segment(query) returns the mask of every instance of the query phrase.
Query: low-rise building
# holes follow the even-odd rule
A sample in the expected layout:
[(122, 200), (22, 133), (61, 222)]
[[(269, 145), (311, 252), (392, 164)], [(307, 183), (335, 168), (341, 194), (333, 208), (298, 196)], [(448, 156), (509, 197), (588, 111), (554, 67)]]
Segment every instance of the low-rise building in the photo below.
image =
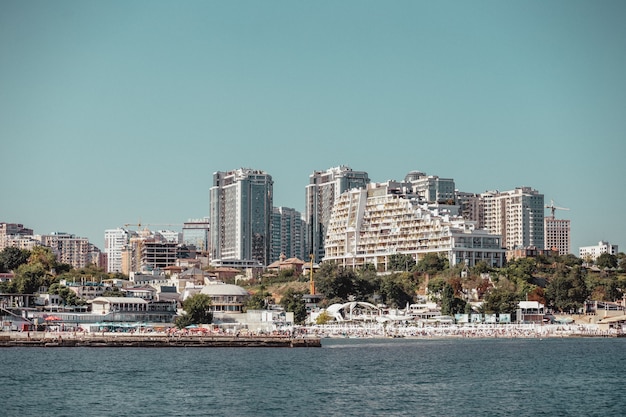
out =
[(613, 255), (618, 255), (618, 245), (612, 245), (606, 241), (599, 241), (598, 245), (581, 247), (579, 249), (579, 257), (586, 262), (594, 262), (601, 254), (607, 253)]

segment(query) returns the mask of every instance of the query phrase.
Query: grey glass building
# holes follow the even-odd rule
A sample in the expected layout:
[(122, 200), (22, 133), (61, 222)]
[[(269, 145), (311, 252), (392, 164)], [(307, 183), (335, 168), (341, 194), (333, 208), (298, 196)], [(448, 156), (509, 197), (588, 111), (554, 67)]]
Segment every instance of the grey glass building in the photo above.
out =
[(264, 171), (245, 168), (225, 172), (215, 172), (213, 176), (213, 185), (210, 190), (210, 247), (212, 261), (255, 261), (264, 266), (270, 264), (271, 226), (273, 195), (273, 184), (272, 177)]

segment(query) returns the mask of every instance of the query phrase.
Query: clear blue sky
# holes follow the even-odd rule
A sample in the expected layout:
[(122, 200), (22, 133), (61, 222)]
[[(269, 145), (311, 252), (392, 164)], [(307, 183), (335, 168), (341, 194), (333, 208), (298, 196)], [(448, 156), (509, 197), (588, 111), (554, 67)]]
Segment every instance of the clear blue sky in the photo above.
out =
[(557, 216), (572, 221), (572, 251), (605, 239), (626, 251), (626, 168), (626, 1), (543, 1), (271, 1), (20, 1), (0, 0), (0, 221), (22, 223), (39, 234), (61, 231), (88, 238), (102, 249), (104, 230), (128, 223), (177, 223), (209, 215), (208, 198), (213, 172), (248, 167), (267, 171), (274, 178), (274, 205), (304, 210), (304, 189), (312, 172), (344, 164), (368, 172), (372, 181), (400, 180), (412, 169), (455, 180), (459, 190), (473, 192), (531, 186), (570, 211), (557, 211)]

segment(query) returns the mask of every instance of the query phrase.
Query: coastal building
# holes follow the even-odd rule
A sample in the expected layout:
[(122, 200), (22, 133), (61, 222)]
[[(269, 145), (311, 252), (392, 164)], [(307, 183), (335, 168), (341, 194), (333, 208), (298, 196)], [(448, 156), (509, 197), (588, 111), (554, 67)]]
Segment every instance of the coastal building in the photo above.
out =
[[(25, 228), (23, 224), (0, 222), (0, 251), (4, 250), (7, 247), (17, 247), (21, 249), (32, 249), (32, 246), (38, 245), (39, 243), (33, 239), (33, 229)], [(28, 248), (29, 245), (25, 243), (28, 242), (32, 243)]]
[(314, 256), (314, 262), (320, 262), (324, 257), (324, 243), (331, 214), (336, 199), (347, 190), (365, 188), (370, 181), (367, 173), (363, 171), (353, 171), (349, 166), (339, 166), (323, 171), (315, 171), (309, 177), (309, 183), (306, 187), (305, 218), (306, 225), (305, 242), (306, 251)]
[(58, 262), (68, 264), (75, 268), (83, 268), (89, 265), (94, 265), (99, 266), (100, 256), (100, 250), (89, 242), (88, 238), (76, 237), (75, 235), (61, 232), (54, 233), (40, 236), (41, 245), (50, 248), (55, 255)]
[(218, 313), (239, 314), (244, 312), (244, 307), (250, 296), (250, 294), (243, 288), (232, 284), (214, 283), (215, 284), (205, 285), (200, 291), (199, 293), (207, 295), (211, 298), (211, 303), (210, 310), (214, 313)]
[(68, 288), (73, 292), (74, 292), (79, 299), (88, 300), (92, 300), (99, 297), (103, 296), (105, 292), (112, 290), (112, 287), (107, 284), (102, 282), (90, 281), (71, 282), (64, 280), (60, 283)]
[(209, 250), (209, 231), (210, 225), (209, 218), (207, 217), (201, 219), (193, 219), (188, 221), (183, 224), (182, 233), (182, 242), (186, 245), (191, 245), (195, 247), (197, 251), (201, 254), (207, 253)]
[(593, 262), (601, 255), (605, 253), (612, 255), (618, 255), (618, 245), (612, 245), (607, 241), (599, 241), (598, 245), (581, 247), (579, 249), (579, 257), (586, 262)]
[(280, 255), (280, 259), (274, 262), (267, 267), (267, 271), (279, 272), (281, 271), (292, 270), (296, 276), (302, 275), (303, 268), (306, 262), (296, 257), (287, 258), (285, 254)]
[[(123, 252), (127, 246), (131, 237), (136, 236), (136, 232), (121, 228), (114, 229), (109, 229), (105, 230), (104, 243), (104, 252), (107, 258), (107, 264), (106, 271), (112, 273), (119, 272), (119, 273), (123, 272)], [(127, 265), (126, 270), (128, 274), (129, 268)]]
[(270, 261), (271, 231), (271, 222), (273, 205), (273, 181), (271, 176), (263, 171), (244, 168), (226, 172), (215, 172), (213, 176), (213, 185), (210, 190), (210, 212), (211, 260), (212, 264), (218, 263), (224, 265), (231, 261), (247, 263), (253, 261), (262, 265), (268, 265)]
[(480, 195), (480, 194), (457, 191), (456, 189), (455, 194), (455, 198), (456, 202), (459, 206), (459, 213), (464, 219), (475, 222), (478, 229), (485, 229), (484, 210), (484, 202)]
[(414, 195), (418, 198), (420, 202), (451, 205), (455, 204), (455, 183), (453, 179), (447, 178), (441, 178), (437, 176), (431, 176), (419, 171), (411, 171), (405, 176), (405, 180), (410, 186)]
[[(92, 309), (91, 313), (81, 318), (85, 321), (93, 323), (94, 318), (101, 322), (108, 322), (112, 323), (119, 322), (161, 323), (171, 323), (175, 317), (177, 305), (176, 301), (168, 302), (151, 302), (142, 298), (130, 297), (98, 297), (90, 302)], [(72, 321), (72, 317), (68, 317), (66, 321)]]
[(562, 219), (558, 219), (553, 216), (547, 216), (545, 219), (544, 232), (545, 230), (545, 247), (548, 249), (556, 249), (560, 255), (564, 255), (569, 254), (571, 249), (570, 244), (570, 220)]
[(274, 207), (272, 217), (272, 235), (270, 260), (273, 262), (279, 260), (282, 254), (290, 258), (294, 257), (301, 258), (304, 256), (304, 225), (301, 213), (295, 209), (284, 207)]
[(386, 183), (372, 183), (365, 189), (354, 189), (343, 194), (337, 199), (329, 224), (325, 247), (325, 260), (334, 261), (344, 266), (357, 267), (372, 263), (379, 271), (386, 271), (390, 255), (399, 254), (410, 254), (417, 262), (428, 253), (436, 253), (447, 258), (452, 266), (461, 263), (472, 266), (481, 261), (486, 262), (489, 266), (502, 267), (504, 260), (504, 252), (499, 235), (475, 228), (475, 224), (459, 217), (429, 209), (427, 205), (419, 204), (418, 199), (408, 198), (401, 190), (402, 185), (396, 182), (390, 181)]
[(545, 248), (544, 233), (544, 195), (529, 187), (519, 187), (513, 190), (504, 192), (496, 191), (490, 191), (480, 194), (483, 201), (484, 219), (484, 228), (490, 232), (502, 236), (503, 244), (507, 249), (523, 248), (533, 246), (540, 248)]

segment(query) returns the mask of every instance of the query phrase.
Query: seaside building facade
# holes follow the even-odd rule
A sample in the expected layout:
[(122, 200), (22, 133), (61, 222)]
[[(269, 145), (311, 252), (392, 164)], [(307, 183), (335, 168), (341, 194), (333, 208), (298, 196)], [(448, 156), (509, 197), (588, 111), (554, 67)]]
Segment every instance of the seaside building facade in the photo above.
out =
[(315, 262), (320, 262), (324, 257), (324, 243), (330, 218), (336, 200), (343, 192), (353, 189), (364, 189), (370, 181), (367, 173), (363, 171), (353, 171), (349, 166), (339, 166), (323, 171), (315, 171), (309, 177), (309, 183), (306, 187), (305, 218), (306, 225), (305, 244), (308, 254), (313, 254)]
[(490, 232), (502, 236), (504, 246), (508, 249), (531, 247), (545, 248), (544, 233), (544, 195), (529, 187), (519, 187), (514, 190), (502, 192), (498, 191), (490, 191), (480, 194), (483, 201), (484, 219), (484, 228)]
[(303, 222), (301, 213), (293, 208), (281, 207), (274, 207), (272, 217), (272, 230), (271, 253), (270, 258), (272, 262), (279, 260), (282, 254), (289, 258), (298, 258), (302, 259), (304, 255), (304, 249)]
[(107, 258), (107, 264), (106, 271), (110, 273), (123, 272), (123, 252), (132, 236), (136, 235), (136, 233), (122, 228), (117, 228), (115, 229), (109, 229), (105, 230), (104, 243), (104, 252)]
[(607, 241), (599, 241), (598, 245), (581, 247), (579, 249), (579, 257), (586, 262), (594, 262), (601, 254), (607, 253), (613, 255), (618, 255), (618, 245), (612, 245)]
[(546, 249), (556, 249), (560, 255), (565, 255), (570, 253), (570, 220), (562, 219), (557, 219), (553, 216), (547, 216), (545, 219), (544, 232), (545, 230), (545, 245)]
[(199, 253), (202, 254), (209, 252), (209, 217), (204, 217), (206, 218), (189, 220), (183, 224), (182, 235), (182, 244), (194, 246)]
[(459, 217), (429, 209), (414, 198), (408, 198), (396, 182), (371, 183), (366, 189), (353, 189), (341, 195), (337, 200), (330, 219), (325, 244), (326, 260), (335, 261), (343, 266), (358, 267), (371, 263), (380, 271), (386, 271), (390, 255), (399, 254), (410, 254), (417, 262), (429, 253), (436, 253), (446, 257), (452, 265), (463, 263), (473, 267), (477, 262), (484, 261), (490, 266), (501, 267), (506, 256), (501, 244), (501, 236), (474, 228), (475, 224)]
[(422, 202), (436, 204), (455, 205), (455, 183), (453, 179), (447, 178), (441, 178), (437, 176), (431, 176), (419, 171), (410, 171), (405, 177), (405, 182), (409, 184), (414, 195)]
[(57, 262), (68, 264), (75, 268), (83, 268), (91, 264), (99, 266), (100, 256), (100, 250), (90, 243), (88, 239), (71, 234), (59, 232), (56, 232), (49, 235), (40, 235), (41, 245), (51, 248), (56, 257)]
[(231, 262), (247, 264), (251, 261), (267, 266), (270, 262), (271, 230), (271, 224), (273, 204), (273, 181), (271, 176), (263, 171), (243, 168), (227, 172), (215, 172), (213, 178), (213, 185), (210, 190), (210, 209), (211, 263), (217, 262), (221, 265)]
[(7, 247), (17, 247), (21, 249), (30, 249), (34, 246), (40, 244), (33, 239), (33, 229), (25, 228), (23, 224), (0, 222), (0, 251), (5, 249)]

